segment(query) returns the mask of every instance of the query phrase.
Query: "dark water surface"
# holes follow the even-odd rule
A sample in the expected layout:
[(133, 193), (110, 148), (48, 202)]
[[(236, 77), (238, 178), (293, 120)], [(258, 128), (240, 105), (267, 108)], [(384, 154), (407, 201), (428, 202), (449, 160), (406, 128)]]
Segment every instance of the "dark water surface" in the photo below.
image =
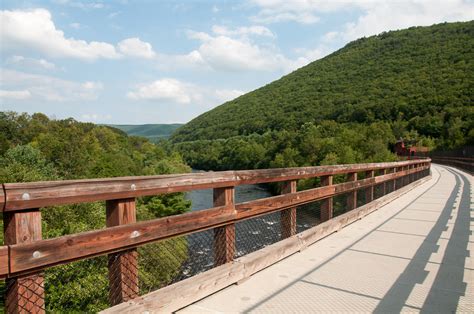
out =
[[(282, 228), (288, 228), (288, 226), (282, 226), (280, 222), (280, 212), (276, 212), (249, 219), (236, 223), (235, 228), (236, 235), (235, 236), (235, 258), (239, 257), (258, 250), (266, 246), (279, 241), (281, 238)], [(186, 262), (182, 266), (182, 270), (181, 279), (186, 278), (214, 267), (214, 230), (211, 229), (186, 236), (188, 243), (188, 257)], [(235, 187), (235, 202), (238, 203), (272, 196), (269, 190), (263, 185), (243, 185)], [(213, 190), (211, 189), (193, 191), (186, 193), (186, 199), (192, 200), (192, 211), (213, 208)], [(297, 213), (297, 228), (299, 232), (317, 224), (319, 217), (319, 209), (317, 215), (314, 206), (307, 209), (301, 208)]]

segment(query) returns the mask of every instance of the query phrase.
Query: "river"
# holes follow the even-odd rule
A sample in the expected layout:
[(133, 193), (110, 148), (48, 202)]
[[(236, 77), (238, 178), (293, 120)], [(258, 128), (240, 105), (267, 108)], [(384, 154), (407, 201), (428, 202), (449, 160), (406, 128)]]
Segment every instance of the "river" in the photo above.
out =
[[(236, 223), (235, 248), (235, 258), (242, 256), (260, 249), (281, 239), (280, 213), (276, 212)], [(214, 238), (214, 230), (207, 230), (186, 236), (188, 243), (188, 256), (187, 261), (183, 264), (181, 273), (178, 280), (186, 278), (198, 273), (214, 267), (214, 252), (213, 248)], [(235, 188), (235, 202), (238, 203), (272, 196), (269, 190), (262, 185), (242, 185)], [(192, 211), (213, 208), (213, 189), (197, 190), (186, 193), (186, 199), (192, 200)], [(297, 213), (297, 231), (300, 232), (316, 224), (319, 218), (315, 214), (315, 208), (312, 206), (305, 208), (300, 208)]]

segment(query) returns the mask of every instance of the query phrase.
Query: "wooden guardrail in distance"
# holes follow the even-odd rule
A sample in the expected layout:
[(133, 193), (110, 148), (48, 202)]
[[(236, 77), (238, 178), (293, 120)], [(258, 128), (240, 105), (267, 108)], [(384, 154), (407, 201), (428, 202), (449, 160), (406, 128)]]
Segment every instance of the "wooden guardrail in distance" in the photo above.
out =
[[(26, 309), (31, 312), (45, 312), (42, 270), (60, 264), (102, 255), (109, 255), (110, 305), (114, 305), (137, 297), (139, 293), (138, 266), (138, 253), (136, 248), (148, 243), (213, 229), (214, 242), (215, 266), (231, 262), (236, 254), (236, 222), (279, 211), (281, 224), (288, 227), (281, 232), (281, 238), (288, 238), (296, 233), (296, 207), (322, 199), (320, 221), (329, 221), (333, 216), (333, 196), (348, 193), (347, 210), (357, 208), (357, 190), (366, 189), (364, 194), (367, 202), (374, 200), (374, 187), (379, 186), (392, 191), (400, 186), (417, 180), (429, 173), (430, 159), (397, 162), (256, 170), (214, 172), (156, 176), (21, 183), (3, 183), (0, 195), (0, 209), (4, 216), (5, 245), (0, 247), (0, 276), (7, 279), (6, 311), (12, 313)], [(106, 201), (107, 228), (42, 240), (40, 207), (95, 201)], [(215, 189), (213, 208), (145, 221), (136, 222), (135, 198), (150, 195), (190, 191), (200, 189)], [(237, 185), (265, 183), (282, 182), (283, 186), (281, 195), (239, 203), (235, 203), (234, 192)], [(301, 191), (296, 190), (298, 180), (321, 177), (319, 187)], [(333, 177), (337, 175), (344, 175), (348, 179), (344, 182), (334, 184)]]

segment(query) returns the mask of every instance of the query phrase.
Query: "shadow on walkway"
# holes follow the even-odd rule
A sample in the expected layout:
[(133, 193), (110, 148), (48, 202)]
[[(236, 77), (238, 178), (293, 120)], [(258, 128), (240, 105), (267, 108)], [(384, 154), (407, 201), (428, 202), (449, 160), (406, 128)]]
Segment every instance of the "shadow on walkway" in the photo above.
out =
[(449, 170), (455, 177), (456, 183), (436, 223), (429, 233), (404, 271), (379, 303), (374, 312), (379, 313), (399, 313), (405, 305), (410, 295), (417, 286), (422, 284), (428, 274), (425, 268), (433, 254), (438, 252), (439, 247), (438, 243), (443, 232), (447, 230), (448, 225), (454, 207), (458, 192), (460, 192), (460, 202), (452, 233), (448, 241), (446, 250), (434, 281), (431, 286), (421, 310), (426, 313), (441, 312), (446, 313), (455, 312), (461, 296), (465, 295), (466, 284), (463, 280), (464, 274), (465, 260), (469, 255), (467, 249), (470, 233), (470, 181), (463, 176)]
[[(425, 269), (432, 255), (438, 252), (439, 246), (437, 241), (448, 241), (445, 253), (440, 263), (431, 263), (434, 268), (437, 264), (439, 268), (431, 288), (424, 287), (423, 297), (428, 294), (420, 311), (425, 312), (452, 312), (456, 311), (461, 296), (465, 295), (466, 289), (466, 283), (464, 282), (465, 260), (469, 255), (467, 248), (470, 234), (470, 212), (471, 208), (470, 197), (471, 184), (469, 179), (464, 176), (442, 167), (455, 176), (456, 183), (437, 221), (407, 266), (382, 299), (373, 296), (363, 295), (370, 298), (380, 300), (375, 310), (376, 313), (398, 313), (405, 307), (416, 310), (420, 309), (406, 304), (411, 293), (421, 285), (429, 274)], [(323, 263), (305, 273), (300, 277), (261, 301), (247, 308), (245, 312), (257, 311), (286, 290), (300, 282), (304, 282), (305, 277), (327, 264), (360, 242), (418, 200), (422, 196), (436, 186), (441, 178), (441, 173), (437, 181), (411, 202), (359, 239), (339, 252)], [(459, 191), (461, 192), (458, 213), (454, 222), (452, 234), (448, 239), (441, 237), (443, 232), (447, 230)], [(355, 294), (351, 291), (344, 292)]]

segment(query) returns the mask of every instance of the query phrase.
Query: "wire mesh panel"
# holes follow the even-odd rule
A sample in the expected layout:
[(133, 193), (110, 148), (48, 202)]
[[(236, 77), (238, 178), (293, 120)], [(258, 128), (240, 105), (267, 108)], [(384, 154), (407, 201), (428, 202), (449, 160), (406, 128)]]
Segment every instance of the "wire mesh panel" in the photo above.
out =
[(340, 215), (345, 213), (347, 208), (347, 195), (349, 194), (345, 193), (347, 194), (341, 194), (333, 197), (333, 217), (336, 217)]
[(5, 280), (1, 279), (0, 282), (0, 314), (2, 311), (2, 309), (5, 309), (5, 297), (6, 287)]
[(258, 250), (279, 241), (281, 238), (282, 232), (282, 228), (289, 228), (289, 226), (281, 224), (281, 211), (272, 213), (249, 219), (236, 223), (236, 251), (235, 256), (236, 258)]
[(138, 249), (139, 255), (139, 272), (140, 294), (145, 294), (149, 292), (190, 277), (214, 267), (215, 263), (214, 244), (214, 229), (212, 229), (188, 235), (176, 237), (158, 242), (145, 245)]
[(45, 279), (45, 284), (46, 310), (53, 312), (60, 312), (66, 309), (71, 312), (96, 312), (109, 307), (109, 287), (107, 261), (107, 255), (62, 265), (47, 269), (44, 273)]
[(384, 186), (383, 182), (382, 184), (379, 184), (375, 185), (374, 190), (374, 199), (377, 199), (383, 196), (385, 194), (383, 192)]
[(297, 234), (303, 231), (311, 228), (317, 225), (321, 222), (321, 207), (322, 201), (318, 201), (302, 205), (297, 208)]
[(357, 207), (359, 207), (365, 205), (367, 203), (366, 198), (366, 190), (371, 189), (369, 188), (365, 189), (359, 189), (357, 192)]

